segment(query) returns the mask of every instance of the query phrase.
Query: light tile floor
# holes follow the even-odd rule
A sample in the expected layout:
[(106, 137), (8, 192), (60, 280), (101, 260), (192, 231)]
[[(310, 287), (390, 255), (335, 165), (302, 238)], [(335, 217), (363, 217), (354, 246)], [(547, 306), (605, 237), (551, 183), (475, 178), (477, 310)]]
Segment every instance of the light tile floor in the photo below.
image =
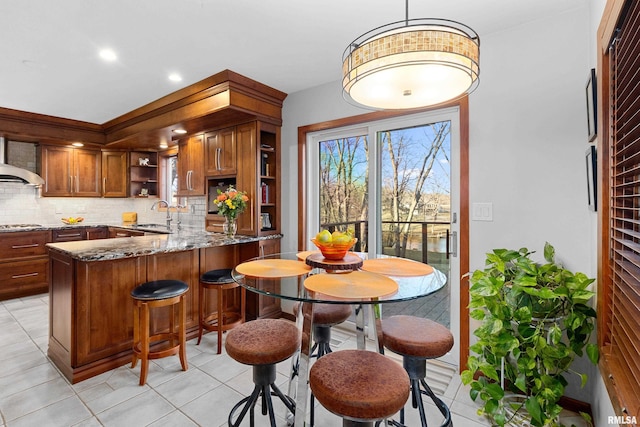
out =
[[(235, 404), (253, 389), (251, 367), (239, 364), (225, 354), (216, 355), (216, 334), (205, 335), (199, 347), (193, 339), (187, 343), (188, 371), (182, 372), (177, 356), (151, 361), (147, 384), (139, 387), (139, 366), (135, 369), (124, 366), (73, 385), (64, 378), (46, 356), (48, 333), (48, 295), (30, 297), (0, 302), (0, 402), (0, 426), (88, 426), (227, 426), (227, 415)], [(476, 414), (476, 405), (472, 402), (454, 369), (448, 365), (435, 363), (429, 366), (432, 387), (451, 408), (454, 425), (461, 427), (484, 427), (490, 424)], [(315, 425), (319, 427), (341, 426), (341, 420), (317, 405)], [(355, 341), (348, 331), (334, 330), (336, 349), (355, 348)], [(290, 361), (279, 363), (277, 382), (284, 392), (287, 388)], [(277, 405), (278, 425), (286, 425), (284, 405)], [(427, 405), (428, 416), (435, 420), (442, 420), (441, 415), (433, 405)], [(407, 425), (419, 426), (414, 410), (407, 410)], [(257, 426), (267, 426), (269, 422), (256, 411)]]

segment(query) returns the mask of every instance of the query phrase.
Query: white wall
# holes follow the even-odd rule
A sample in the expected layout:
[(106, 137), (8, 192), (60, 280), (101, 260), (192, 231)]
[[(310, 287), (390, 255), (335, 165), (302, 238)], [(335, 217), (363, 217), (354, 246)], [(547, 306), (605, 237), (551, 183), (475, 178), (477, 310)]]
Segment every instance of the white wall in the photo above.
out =
[[(481, 84), (470, 97), (470, 202), (493, 202), (493, 222), (470, 222), (470, 265), (472, 269), (483, 267), (485, 253), (495, 247), (519, 248), (525, 246), (538, 251), (540, 258), (545, 241), (554, 244), (558, 258), (569, 268), (594, 276), (596, 272), (595, 253), (596, 214), (588, 210), (586, 183), (585, 152), (588, 146), (586, 124), (585, 85), (589, 69), (595, 66), (593, 38), (594, 13), (601, 15), (601, 10), (595, 11), (585, 2), (584, 7), (547, 19), (526, 24), (501, 32), (481, 36)], [(289, 95), (284, 103), (283, 150), (283, 251), (297, 250), (297, 130), (299, 126), (366, 113), (342, 100), (339, 80), (339, 60), (336, 54), (336, 82)], [(606, 425), (606, 416), (614, 414), (597, 370), (583, 363), (592, 378), (584, 391), (575, 386), (568, 387), (568, 395), (592, 403), (597, 410), (596, 425)]]

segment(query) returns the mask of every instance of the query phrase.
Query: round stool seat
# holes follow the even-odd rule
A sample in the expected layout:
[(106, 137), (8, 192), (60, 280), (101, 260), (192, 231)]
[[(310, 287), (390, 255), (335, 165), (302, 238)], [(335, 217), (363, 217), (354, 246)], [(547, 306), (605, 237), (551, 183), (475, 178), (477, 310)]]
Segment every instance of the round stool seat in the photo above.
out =
[(428, 319), (405, 315), (396, 315), (382, 320), (382, 329), (384, 344), (388, 349), (398, 354), (421, 358), (438, 358), (443, 356), (452, 349), (454, 342), (453, 336), (449, 329), (438, 323)]
[(151, 301), (154, 300), (159, 300), (171, 298), (181, 295), (188, 290), (188, 285), (182, 281), (176, 280), (157, 280), (144, 283), (138, 286), (131, 291), (131, 295), (134, 299)]
[(239, 325), (229, 332), (225, 341), (225, 348), (230, 357), (243, 364), (250, 365), (265, 365), (278, 363), (292, 356), (298, 349), (300, 345), (300, 332), (294, 323), (283, 319), (259, 319)]
[[(314, 325), (336, 325), (345, 321), (351, 316), (352, 312), (351, 306), (347, 304), (334, 304), (318, 303), (313, 306)], [(299, 302), (294, 305), (294, 314), (298, 312), (300, 303)]]
[(403, 408), (409, 396), (409, 378), (402, 366), (390, 359), (378, 353), (364, 350), (343, 350), (328, 354), (317, 360), (311, 368), (309, 375), (310, 388), (317, 400), (329, 411), (344, 418), (356, 420), (377, 420), (389, 417)]
[(202, 282), (217, 284), (229, 283), (233, 283), (234, 281), (231, 275), (232, 269), (217, 269), (215, 270), (211, 270), (206, 272), (201, 275), (200, 280)]

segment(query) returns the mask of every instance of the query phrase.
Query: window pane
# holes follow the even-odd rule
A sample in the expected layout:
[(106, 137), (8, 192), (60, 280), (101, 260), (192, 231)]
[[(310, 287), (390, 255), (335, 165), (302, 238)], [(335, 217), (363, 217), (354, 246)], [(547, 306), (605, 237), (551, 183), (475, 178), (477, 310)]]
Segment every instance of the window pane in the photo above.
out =
[[(377, 137), (380, 150), (380, 190), (381, 222), (380, 227), (383, 253), (430, 264), (448, 276), (450, 272), (448, 249), (451, 215), (450, 137), (451, 121), (443, 121), (419, 126), (378, 132)], [(398, 314), (411, 314), (431, 319), (449, 327), (450, 323), (449, 308), (450, 288), (446, 287), (425, 301), (419, 300), (402, 303), (385, 304), (384, 311), (387, 316)]]
[(324, 229), (345, 231), (348, 227), (353, 229), (358, 240), (355, 250), (366, 251), (367, 230), (366, 223), (368, 216), (368, 199), (367, 195), (368, 173), (368, 144), (366, 135), (324, 141), (319, 143), (320, 157), (320, 228)]

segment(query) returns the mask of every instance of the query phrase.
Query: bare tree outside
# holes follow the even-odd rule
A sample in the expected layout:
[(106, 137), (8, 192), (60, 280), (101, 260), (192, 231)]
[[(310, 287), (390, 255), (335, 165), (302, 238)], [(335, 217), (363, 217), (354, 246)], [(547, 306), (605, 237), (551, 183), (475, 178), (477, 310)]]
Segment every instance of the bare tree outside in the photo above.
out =
[(323, 228), (327, 228), (331, 231), (338, 229), (345, 232), (348, 227), (353, 227), (359, 240), (359, 250), (366, 250), (366, 243), (364, 225), (368, 217), (368, 201), (367, 192), (369, 168), (367, 159), (368, 153), (368, 143), (366, 135), (321, 142), (320, 155), (320, 219)]
[[(449, 194), (448, 182), (449, 174), (448, 168), (444, 169), (440, 160), (448, 161), (447, 149), (450, 139), (450, 122), (435, 122), (425, 126), (383, 132), (379, 135), (382, 147), (381, 163), (382, 167), (382, 217), (387, 241), (385, 245), (390, 247), (394, 256), (407, 257), (408, 241), (413, 232), (422, 234), (420, 230), (414, 231), (413, 221), (433, 221), (442, 211), (446, 202), (448, 208)], [(443, 183), (443, 173), (446, 174), (447, 182)], [(439, 168), (438, 173), (434, 173), (434, 167)], [(448, 216), (439, 220), (449, 221)]]

